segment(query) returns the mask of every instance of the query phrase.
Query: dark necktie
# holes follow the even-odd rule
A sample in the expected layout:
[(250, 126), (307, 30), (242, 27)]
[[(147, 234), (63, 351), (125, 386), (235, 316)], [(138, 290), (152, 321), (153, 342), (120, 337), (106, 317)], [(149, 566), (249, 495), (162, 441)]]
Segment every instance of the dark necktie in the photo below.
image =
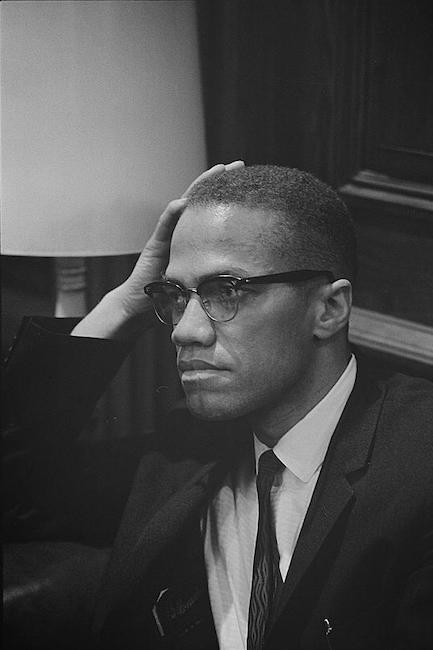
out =
[(282, 585), (282, 581), (279, 566), (279, 556), (270, 499), (271, 489), (276, 473), (281, 472), (284, 466), (275, 455), (272, 450), (268, 450), (260, 456), (258, 465), (257, 486), (259, 509), (258, 527), (256, 541), (248, 622), (248, 629), (247, 650), (261, 650), (263, 644), (268, 625), (273, 615), (278, 593)]

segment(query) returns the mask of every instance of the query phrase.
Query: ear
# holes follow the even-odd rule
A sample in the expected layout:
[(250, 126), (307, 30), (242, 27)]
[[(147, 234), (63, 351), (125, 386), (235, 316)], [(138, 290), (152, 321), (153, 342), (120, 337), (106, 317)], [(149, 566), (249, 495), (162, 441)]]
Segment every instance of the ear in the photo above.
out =
[(315, 323), (313, 332), (316, 337), (320, 339), (325, 339), (329, 338), (347, 326), (349, 319), (352, 302), (352, 287), (350, 282), (345, 279), (340, 279), (330, 284), (321, 287), (318, 293), (316, 306)]

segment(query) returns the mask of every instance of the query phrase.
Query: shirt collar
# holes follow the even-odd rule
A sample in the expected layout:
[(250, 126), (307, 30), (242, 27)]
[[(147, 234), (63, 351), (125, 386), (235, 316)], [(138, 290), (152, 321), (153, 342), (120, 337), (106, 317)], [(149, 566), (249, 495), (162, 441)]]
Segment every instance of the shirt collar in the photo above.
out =
[[(340, 377), (330, 390), (315, 407), (311, 410), (285, 434), (280, 439), (273, 449), (274, 453), (285, 466), (303, 482), (308, 482), (323, 462), (331, 438), (355, 383), (357, 364), (353, 354), (346, 368)], [(269, 448), (254, 435), (256, 472), (259, 456)]]

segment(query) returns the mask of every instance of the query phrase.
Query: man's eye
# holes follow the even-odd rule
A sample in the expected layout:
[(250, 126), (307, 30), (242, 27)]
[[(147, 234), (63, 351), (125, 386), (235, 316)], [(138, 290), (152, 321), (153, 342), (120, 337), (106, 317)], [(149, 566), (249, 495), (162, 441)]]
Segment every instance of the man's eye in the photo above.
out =
[(210, 299), (218, 299), (223, 300), (231, 297), (236, 295), (236, 291), (232, 284), (228, 283), (218, 282), (208, 284), (203, 292), (205, 298)]
[(177, 290), (173, 289), (169, 289), (164, 292), (164, 294), (165, 298), (173, 302), (177, 302), (181, 297), (181, 295)]
[(226, 284), (228, 285), (223, 285), (219, 287), (218, 288), (218, 293), (220, 296), (225, 298), (230, 297), (236, 295), (236, 289), (232, 286), (234, 285)]
[(250, 285), (242, 284), (244, 285), (240, 285), (237, 289), (237, 293), (240, 294), (252, 294), (257, 293), (257, 290), (255, 286)]

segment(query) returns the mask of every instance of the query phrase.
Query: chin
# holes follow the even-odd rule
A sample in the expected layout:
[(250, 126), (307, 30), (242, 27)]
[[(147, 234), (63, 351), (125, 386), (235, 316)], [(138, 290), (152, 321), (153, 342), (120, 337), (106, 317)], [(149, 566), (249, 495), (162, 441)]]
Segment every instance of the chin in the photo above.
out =
[(190, 395), (186, 394), (186, 398), (187, 406), (193, 416), (200, 420), (211, 421), (224, 421), (236, 419), (251, 411), (251, 409), (243, 409), (239, 406), (239, 402), (231, 402), (226, 396), (218, 395), (207, 395), (194, 393)]
[(206, 421), (223, 421), (231, 419), (236, 416), (230, 414), (225, 408), (201, 402), (199, 404), (195, 399), (191, 400), (187, 398), (187, 406), (192, 415), (198, 419)]

